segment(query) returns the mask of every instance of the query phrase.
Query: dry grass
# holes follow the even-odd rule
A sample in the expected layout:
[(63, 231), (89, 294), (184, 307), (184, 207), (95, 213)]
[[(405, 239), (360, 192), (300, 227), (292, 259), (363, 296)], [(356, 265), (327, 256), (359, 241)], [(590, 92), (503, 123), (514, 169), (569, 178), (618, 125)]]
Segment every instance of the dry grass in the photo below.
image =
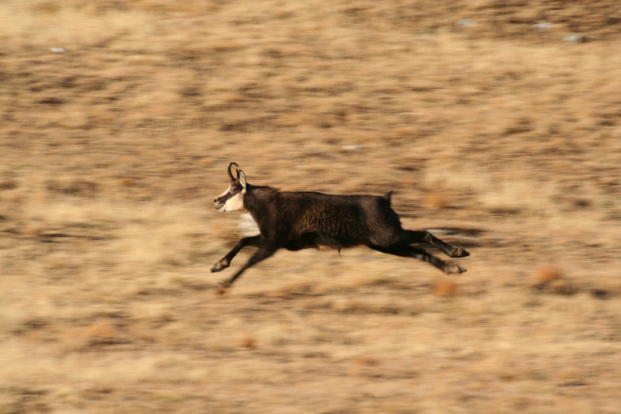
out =
[[(621, 293), (618, 253), (621, 213), (621, 98), (620, 16), (617, 2), (507, 2), (477, 1), (437, 2), (368, 1), (248, 2), (139, 0), (134, 2), (58, 0), (7, 0), (0, 5), (0, 293), (0, 413), (268, 412), (273, 413), (513, 413), (618, 413), (620, 399)], [(229, 274), (210, 275), (209, 268), (235, 241), (241, 228), (237, 216), (217, 214), (210, 201), (224, 189), (226, 162), (237, 160), (252, 182), (291, 188), (347, 193), (395, 191), (394, 203), (409, 228), (436, 228), (441, 237), (469, 248), (473, 255), (462, 261), (469, 273), (449, 279), (422, 263), (382, 255), (366, 250), (282, 252), (248, 272), (228, 295), (217, 296), (212, 285)], [(586, 35), (587, 43), (573, 44), (561, 39), (572, 32)], [(540, 21), (554, 24), (546, 30), (533, 27)], [(249, 255), (243, 251), (233, 269)]]

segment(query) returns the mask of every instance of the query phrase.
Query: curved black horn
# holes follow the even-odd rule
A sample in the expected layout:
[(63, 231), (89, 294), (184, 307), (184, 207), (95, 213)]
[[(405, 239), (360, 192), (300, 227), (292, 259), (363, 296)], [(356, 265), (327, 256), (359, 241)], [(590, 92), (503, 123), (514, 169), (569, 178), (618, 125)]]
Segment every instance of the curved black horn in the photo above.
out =
[(232, 167), (235, 167), (237, 172), (237, 178), (239, 178), (239, 171), (240, 169), (237, 163), (233, 162), (231, 162), (228, 167), (228, 174), (232, 182), (233, 181), (236, 179), (233, 175), (232, 171)]

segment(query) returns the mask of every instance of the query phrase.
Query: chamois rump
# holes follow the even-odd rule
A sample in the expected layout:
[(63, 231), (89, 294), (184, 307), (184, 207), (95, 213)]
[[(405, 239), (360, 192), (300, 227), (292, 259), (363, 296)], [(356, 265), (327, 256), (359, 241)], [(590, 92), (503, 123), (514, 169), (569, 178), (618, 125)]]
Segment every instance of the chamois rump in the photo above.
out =
[(247, 182), (245, 174), (236, 163), (231, 162), (227, 169), (230, 182), (228, 189), (214, 200), (215, 206), (221, 212), (245, 210), (250, 213), (260, 231), (259, 235), (241, 238), (231, 250), (211, 268), (211, 272), (218, 272), (228, 267), (239, 251), (247, 246), (254, 246), (259, 248), (241, 268), (228, 279), (218, 285), (224, 289), (230, 287), (245, 270), (269, 257), (281, 248), (293, 251), (308, 248), (333, 248), (338, 249), (362, 245), (384, 253), (419, 259), (427, 262), (446, 273), (463, 273), (465, 269), (454, 263), (444, 261), (426, 252), (420, 245), (431, 245), (453, 259), (470, 255), (467, 250), (446, 243), (424, 230), (403, 230), (398, 214), (391, 208), (391, 191), (383, 196), (363, 195), (335, 195), (316, 192), (282, 192), (273, 187), (252, 185)]

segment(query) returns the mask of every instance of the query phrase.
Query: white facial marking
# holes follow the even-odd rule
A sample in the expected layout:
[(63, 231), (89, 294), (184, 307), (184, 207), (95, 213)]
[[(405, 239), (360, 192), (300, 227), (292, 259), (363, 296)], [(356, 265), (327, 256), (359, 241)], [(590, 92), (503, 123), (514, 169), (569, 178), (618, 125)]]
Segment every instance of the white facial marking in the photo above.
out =
[(227, 200), (221, 209), (221, 211), (225, 212), (236, 211), (242, 210), (244, 208), (243, 203), (243, 193), (246, 191), (241, 191), (243, 192), (238, 193)]

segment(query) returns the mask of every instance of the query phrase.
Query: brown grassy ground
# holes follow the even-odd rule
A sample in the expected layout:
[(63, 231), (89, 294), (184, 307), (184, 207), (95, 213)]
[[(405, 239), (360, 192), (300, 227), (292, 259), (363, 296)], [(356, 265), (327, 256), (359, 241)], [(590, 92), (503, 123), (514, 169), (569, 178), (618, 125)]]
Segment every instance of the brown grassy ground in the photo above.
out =
[[(620, 413), (621, 407), (621, 277), (618, 258), (621, 238), (621, 12), (617, 1), (334, 1), (163, 1), (4, 0), (0, 10), (0, 413), (513, 413)], [(230, 273), (210, 275), (209, 268), (237, 238), (237, 216), (216, 214), (210, 200), (226, 186), (225, 166), (230, 159), (239, 162), (252, 182), (285, 188), (347, 193), (396, 191), (395, 204), (409, 228), (456, 227), (463, 231), (442, 237), (470, 248), (473, 256), (461, 261), (470, 272), (450, 279), (425, 264), (358, 249), (337, 252), (284, 252), (248, 272), (228, 295), (219, 298), (210, 287)], [(586, 35), (585, 44), (562, 41), (569, 33)]]

